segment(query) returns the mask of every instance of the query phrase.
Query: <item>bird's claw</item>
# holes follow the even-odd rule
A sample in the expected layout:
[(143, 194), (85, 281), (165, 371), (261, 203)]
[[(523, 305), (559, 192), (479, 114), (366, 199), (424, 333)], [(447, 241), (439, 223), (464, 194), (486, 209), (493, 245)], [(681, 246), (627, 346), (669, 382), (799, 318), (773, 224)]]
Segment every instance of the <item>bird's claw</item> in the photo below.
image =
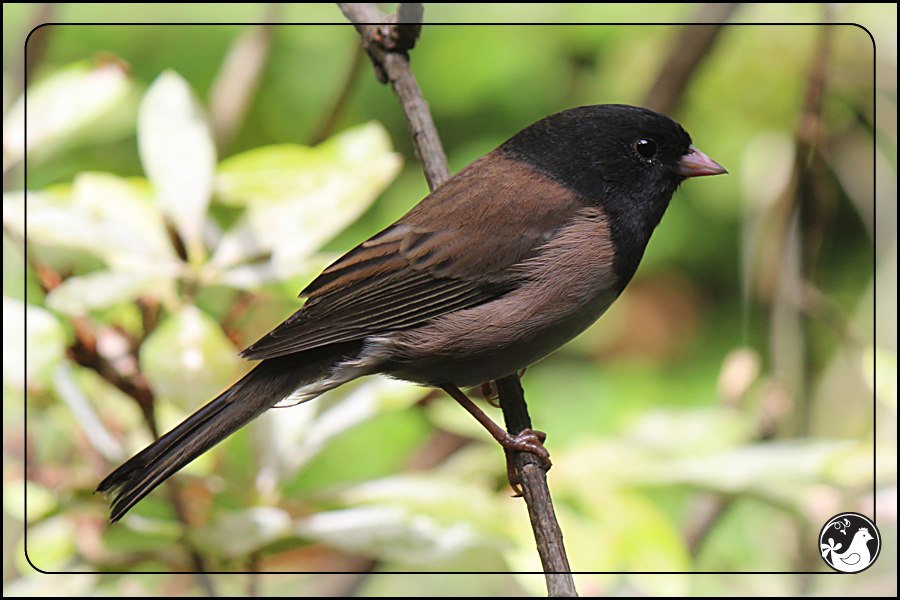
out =
[(551, 468), (552, 464), (550, 460), (549, 453), (542, 443), (546, 440), (546, 434), (540, 431), (527, 429), (515, 436), (510, 436), (508, 443), (503, 444), (507, 463), (507, 474), (510, 485), (515, 493), (512, 497), (522, 497), (524, 494), (521, 475), (515, 464), (515, 452), (529, 452), (539, 457), (539, 465), (546, 472)]
[(481, 384), (481, 392), (484, 399), (488, 404), (495, 408), (501, 408), (499, 401), (499, 393), (495, 383), (491, 381)]

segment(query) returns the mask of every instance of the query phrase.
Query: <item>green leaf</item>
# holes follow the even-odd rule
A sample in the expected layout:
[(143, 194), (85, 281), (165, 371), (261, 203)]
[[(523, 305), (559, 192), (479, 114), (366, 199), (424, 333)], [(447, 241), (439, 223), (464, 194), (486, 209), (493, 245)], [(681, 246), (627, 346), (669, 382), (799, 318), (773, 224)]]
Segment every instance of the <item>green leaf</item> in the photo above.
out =
[(245, 557), (261, 549), (270, 544), (293, 534), (292, 520), (286, 511), (273, 507), (257, 506), (243, 510), (227, 513), (196, 532), (192, 538), (206, 554), (233, 560)]
[(261, 461), (265, 466), (264, 470), (277, 469), (277, 480), (289, 478), (301, 469), (336, 437), (354, 427), (387, 412), (402, 410), (414, 404), (430, 391), (426, 388), (382, 377), (370, 377), (356, 385), (349, 392), (343, 389), (332, 394), (341, 398), (317, 415), (312, 405), (279, 409), (260, 419), (266, 428), (266, 443), (260, 447)]
[(127, 272), (100, 271), (80, 276), (69, 277), (49, 293), (46, 300), (48, 307), (67, 315), (78, 315), (94, 309), (106, 308), (121, 302), (127, 302), (146, 294), (157, 295), (166, 290), (169, 295), (174, 293), (172, 279), (165, 274), (153, 272), (154, 262), (146, 263), (147, 271), (142, 272), (137, 269)]
[(91, 309), (102, 308), (146, 294), (173, 304), (175, 282), (185, 268), (172, 249), (159, 208), (139, 181), (129, 181), (109, 174), (83, 173), (76, 177), (71, 190), (62, 189), (52, 192), (29, 192), (26, 198), (24, 193), (8, 194), (4, 199), (4, 213), (10, 217), (5, 223), (16, 231), (24, 227), (24, 205), (28, 210), (27, 235), (30, 240), (45, 245), (81, 250), (104, 260), (111, 269), (69, 278), (47, 295), (47, 304), (52, 308), (68, 314), (79, 314)]
[(184, 79), (174, 71), (165, 71), (151, 84), (140, 105), (138, 113), (137, 132), (139, 152), (144, 171), (153, 185), (163, 211), (172, 218), (186, 245), (189, 258), (193, 264), (199, 264), (205, 257), (202, 235), (212, 191), (216, 160), (215, 145), (203, 111)]
[(895, 413), (897, 409), (897, 355), (889, 350), (871, 345), (863, 354), (863, 374), (870, 388), (883, 403)]
[(22, 159), (25, 154), (45, 149), (59, 143), (72, 134), (92, 123), (123, 99), (131, 88), (131, 81), (122, 66), (114, 61), (94, 67), (86, 61), (82, 61), (55, 72), (45, 79), (32, 86), (28, 91), (27, 141), (25, 137), (25, 96), (20, 97), (10, 109), (4, 123), (4, 172), (12, 164)]
[[(246, 215), (221, 240), (210, 266), (219, 269), (231, 269), (221, 275), (221, 283), (243, 288), (253, 287), (264, 281), (279, 280), (303, 272), (311, 254), (360, 215), (397, 174), (401, 165), (401, 157), (392, 151), (387, 133), (377, 122), (346, 130), (314, 148), (295, 145), (279, 145), (252, 150), (223, 161), (216, 180), (217, 195), (224, 203), (246, 206)], [(262, 269), (249, 269), (237, 265), (269, 252), (273, 260)]]
[[(16, 215), (27, 205), (27, 236), (29, 240), (42, 244), (82, 250), (104, 260), (112, 268), (126, 268), (136, 261), (168, 263), (169, 269), (177, 264), (177, 258), (169, 242), (162, 215), (157, 205), (140, 183), (123, 179), (114, 175), (97, 173), (80, 173), (75, 179), (70, 192), (61, 191), (27, 192), (27, 201), (24, 193), (6, 195), (4, 213)], [(16, 221), (12, 224), (19, 231), (22, 224)]]
[(240, 362), (235, 349), (216, 321), (195, 306), (186, 304), (163, 321), (141, 346), (139, 359), (141, 370), (146, 376), (156, 394), (191, 410), (215, 397), (233, 382)]
[[(42, 308), (16, 300), (3, 298), (3, 321), (4, 383), (13, 385), (19, 389), (25, 389), (27, 383), (29, 387), (39, 386), (44, 387), (49, 385), (55, 368), (65, 357), (66, 334), (60, 323), (52, 313)], [(26, 348), (27, 362), (23, 363), (22, 346)], [(22, 381), (23, 372), (26, 379)], [(27, 331), (24, 326), (27, 320)]]
[(27, 540), (27, 554), (25, 550), (25, 537), (19, 541), (17, 551), (12, 554), (16, 557), (15, 563), (20, 573), (32, 572), (35, 567), (47, 571), (57, 571), (64, 570), (76, 557), (76, 524), (74, 515), (58, 515), (29, 526)]
[(342, 499), (350, 508), (319, 513), (309, 517), (298, 525), (298, 532), (302, 535), (354, 553), (415, 564), (432, 564), (456, 559), (465, 554), (477, 552), (486, 545), (502, 548), (508, 538), (508, 517), (501, 504), (482, 487), (462, 480), (425, 475), (400, 475), (364, 483), (341, 494)]

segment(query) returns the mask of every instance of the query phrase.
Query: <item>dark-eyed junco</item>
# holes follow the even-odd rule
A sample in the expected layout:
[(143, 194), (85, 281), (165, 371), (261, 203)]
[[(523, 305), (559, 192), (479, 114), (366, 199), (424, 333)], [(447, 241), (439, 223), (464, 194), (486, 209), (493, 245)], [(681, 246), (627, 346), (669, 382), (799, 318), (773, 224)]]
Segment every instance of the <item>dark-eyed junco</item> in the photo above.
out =
[[(455, 398), (466, 398), (458, 388), (474, 386), (513, 374), (553, 352), (592, 324), (617, 298), (634, 275), (650, 237), (680, 183), (687, 178), (727, 172), (692, 145), (690, 136), (673, 120), (646, 109), (622, 105), (595, 105), (566, 110), (538, 121), (453, 176), (392, 225), (339, 258), (301, 292), (308, 299), (301, 309), (241, 354), (260, 363), (245, 377), (109, 475), (98, 487), (99, 492), (115, 491), (110, 520), (116, 521), (159, 484), (202, 453), (282, 400), (306, 401), (360, 376), (377, 373), (448, 390)], [(536, 448), (541, 440), (532, 440), (500, 439), (507, 447)]]

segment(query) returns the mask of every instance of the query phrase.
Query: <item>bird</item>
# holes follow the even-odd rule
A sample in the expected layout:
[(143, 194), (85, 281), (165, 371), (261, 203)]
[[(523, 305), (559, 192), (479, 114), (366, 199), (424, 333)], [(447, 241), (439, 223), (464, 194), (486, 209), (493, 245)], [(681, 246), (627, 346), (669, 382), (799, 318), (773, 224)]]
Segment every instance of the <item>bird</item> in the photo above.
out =
[(831, 553), (831, 565), (837, 570), (852, 573), (861, 571), (869, 565), (872, 559), (867, 543), (874, 538), (866, 527), (861, 527), (854, 535), (848, 548), (842, 553), (837, 552), (843, 545), (836, 543), (830, 537), (827, 544), (822, 544), (822, 553), (825, 558), (830, 550)]
[(649, 240), (680, 184), (688, 178), (721, 174), (727, 171), (695, 147), (688, 133), (673, 119), (645, 108), (619, 104), (598, 104), (568, 109), (537, 121), (456, 173), (395, 222), (334, 261), (299, 294), (306, 302), (291, 316), (241, 353), (243, 358), (259, 363), (243, 378), (112, 472), (97, 486), (97, 492), (113, 494), (109, 520), (114, 523), (169, 476), (275, 405), (305, 402), (360, 376), (379, 374), (445, 390), (483, 423), (505, 449), (530, 450), (549, 462), (542, 433), (529, 430), (513, 437), (483, 415), (462, 390), (513, 375), (558, 349), (597, 320), (619, 296), (635, 274)]

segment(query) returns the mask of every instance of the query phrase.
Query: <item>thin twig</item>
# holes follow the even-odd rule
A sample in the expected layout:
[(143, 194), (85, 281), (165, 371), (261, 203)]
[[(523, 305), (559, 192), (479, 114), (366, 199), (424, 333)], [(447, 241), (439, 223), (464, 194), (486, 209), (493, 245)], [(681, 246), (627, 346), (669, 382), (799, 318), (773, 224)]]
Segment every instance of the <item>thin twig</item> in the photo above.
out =
[(320, 123), (315, 132), (311, 137), (308, 143), (311, 146), (315, 146), (322, 142), (330, 136), (338, 119), (350, 98), (351, 94), (362, 68), (365, 53), (361, 46), (357, 46), (354, 52), (352, 63), (340, 92), (337, 97), (331, 104), (327, 116)]
[[(449, 178), (449, 170), (444, 152), (427, 104), (424, 99), (409, 65), (408, 51), (413, 47), (418, 35), (420, 24), (399, 22), (392, 16), (383, 15), (372, 3), (342, 3), (338, 6), (360, 33), (363, 47), (369, 55), (377, 76), (382, 83), (390, 83), (401, 104), (414, 145), (417, 157), (421, 163), (429, 188), (433, 190)], [(415, 5), (399, 5), (398, 10), (403, 19), (421, 18), (421, 10), (416, 11)]]
[[(405, 114), (417, 155), (422, 164), (429, 187), (432, 191), (450, 177), (447, 161), (427, 105), (410, 69), (407, 52), (414, 46), (419, 30), (422, 13), (420, 4), (400, 4), (397, 15), (384, 15), (371, 3), (339, 4), (343, 13), (355, 25), (361, 36), (363, 47), (370, 56), (377, 76), (382, 83), (390, 82)], [(539, 553), (541, 557), (550, 596), (577, 596), (562, 542), (562, 534), (556, 519), (541, 459), (530, 452), (515, 452), (515, 458)], [(509, 433), (514, 436), (531, 427), (521, 387), (517, 374), (497, 381), (500, 400)]]
[(258, 89), (273, 42), (274, 28), (270, 23), (278, 20), (279, 4), (271, 4), (268, 8), (264, 24), (243, 31), (233, 42), (214, 80), (209, 93), (209, 108), (213, 132), (217, 148), (220, 153), (229, 145), (245, 121), (247, 112)]
[[(541, 458), (531, 452), (515, 452), (516, 469), (520, 476), (522, 489), (535, 537), (538, 551), (546, 577), (549, 597), (563, 596), (570, 597), (577, 595), (566, 554), (561, 530), (555, 516), (545, 472)], [(514, 436), (532, 428), (518, 374), (514, 374), (496, 381), (498, 395), (508, 432)]]
[[(96, 334), (90, 321), (85, 317), (71, 317), (70, 322), (75, 333), (75, 339), (68, 349), (68, 356), (75, 363), (94, 371), (107, 382), (135, 400), (141, 411), (147, 426), (154, 438), (160, 437), (155, 414), (155, 397), (145, 377), (139, 373), (129, 377), (120, 373), (116, 366), (98, 351), (96, 341)], [(209, 596), (217, 596), (216, 591), (207, 572), (204, 560), (188, 536), (190, 524), (186, 517), (181, 491), (173, 480), (166, 482), (169, 490), (169, 500), (182, 527), (182, 539), (190, 555), (196, 577), (201, 586)], [(26, 260), (33, 270), (44, 293), (48, 293), (63, 282), (63, 277), (31, 253), (26, 251)], [(139, 344), (132, 344), (132, 350), (136, 350)]]
[(694, 18), (693, 23), (683, 27), (678, 40), (668, 54), (669, 58), (661, 70), (657, 79), (645, 98), (643, 106), (664, 114), (671, 114), (678, 104), (692, 76), (707, 55), (722, 27), (721, 23), (725, 22), (738, 5), (734, 3), (710, 3), (701, 6)]
[(20, 86), (18, 91), (23, 91), (31, 83), (32, 75), (37, 67), (41, 64), (45, 55), (52, 29), (52, 26), (40, 27), (53, 21), (57, 12), (57, 3), (39, 3), (37, 11), (30, 24), (32, 30), (27, 39), (24, 49), (24, 68), (22, 72), (12, 71), (17, 75), (21, 72), (21, 79), (15, 82)]

